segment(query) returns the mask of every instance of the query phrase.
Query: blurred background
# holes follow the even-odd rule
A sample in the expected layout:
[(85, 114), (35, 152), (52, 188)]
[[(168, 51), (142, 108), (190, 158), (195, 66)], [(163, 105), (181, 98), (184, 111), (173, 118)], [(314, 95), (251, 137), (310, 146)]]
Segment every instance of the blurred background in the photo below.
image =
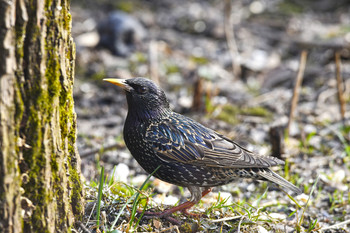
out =
[[(130, 78), (140, 76), (149, 78), (158, 83), (165, 91), (174, 110), (188, 116), (242, 144), (256, 153), (274, 155), (288, 161), (286, 167), (280, 169), (280, 174), (299, 186), (308, 194), (317, 177), (319, 177), (317, 197), (308, 216), (319, 220), (332, 219), (328, 224), (346, 219), (345, 212), (349, 213), (350, 151), (349, 141), (350, 59), (350, 3), (346, 0), (331, 1), (327, 0), (244, 0), (230, 1), (210, 0), (206, 1), (194, 0), (131, 1), (77, 0), (72, 2), (73, 34), (76, 45), (75, 108), (78, 119), (78, 147), (82, 160), (82, 172), (87, 181), (96, 180), (99, 174), (99, 167), (103, 165), (108, 173), (115, 169), (115, 178), (137, 185), (142, 184), (147, 175), (131, 156), (124, 144), (122, 133), (127, 107), (124, 93), (116, 87), (101, 80), (106, 77)], [(243, 181), (215, 189), (235, 198), (249, 198), (257, 189), (262, 194), (267, 185)], [(181, 189), (152, 179), (156, 193), (161, 195), (163, 203), (179, 201)], [(292, 97), (297, 75), (300, 68), (302, 50), (304, 54), (302, 82), (299, 90), (299, 100), (294, 110), (294, 118), (290, 118)], [(342, 104), (339, 103), (338, 84), (342, 93)], [(276, 193), (272, 198), (285, 195)], [(290, 132), (285, 134), (286, 127)]]

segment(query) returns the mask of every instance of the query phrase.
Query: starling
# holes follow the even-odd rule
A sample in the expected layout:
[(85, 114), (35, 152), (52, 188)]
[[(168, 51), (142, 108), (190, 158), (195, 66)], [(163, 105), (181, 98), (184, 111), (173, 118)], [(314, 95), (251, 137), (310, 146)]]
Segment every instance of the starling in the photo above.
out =
[(269, 167), (285, 164), (282, 160), (273, 157), (258, 155), (246, 149), (230, 139), (203, 125), (187, 117), (174, 112), (169, 107), (169, 103), (163, 90), (150, 80), (143, 78), (135, 78), (131, 79), (103, 79), (124, 89), (128, 105), (128, 112), (124, 128), (124, 140), (131, 153), (144, 170), (151, 174), (160, 164), (160, 167), (153, 175), (159, 179), (172, 184), (189, 188), (191, 195), (191, 200), (160, 213), (155, 213), (154, 216), (166, 218), (176, 211), (181, 211), (185, 214), (194, 215), (186, 212), (205, 195), (211, 191), (211, 187), (223, 185), (241, 178), (251, 178), (255, 180), (263, 180), (272, 182), (299, 195), (301, 190), (269, 169)]

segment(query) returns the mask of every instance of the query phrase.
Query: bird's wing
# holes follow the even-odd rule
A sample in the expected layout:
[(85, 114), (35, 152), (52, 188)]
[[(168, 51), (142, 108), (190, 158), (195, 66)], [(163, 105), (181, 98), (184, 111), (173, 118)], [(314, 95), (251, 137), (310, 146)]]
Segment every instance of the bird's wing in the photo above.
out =
[(212, 167), (242, 168), (247, 167), (268, 167), (285, 163), (277, 158), (266, 156), (261, 156), (247, 150), (240, 146), (236, 143), (210, 129), (207, 128), (189, 118), (174, 113), (171, 117), (156, 123), (151, 124), (147, 129), (146, 136), (147, 143), (151, 143), (159, 158), (166, 161), (176, 161), (184, 163), (200, 165)]

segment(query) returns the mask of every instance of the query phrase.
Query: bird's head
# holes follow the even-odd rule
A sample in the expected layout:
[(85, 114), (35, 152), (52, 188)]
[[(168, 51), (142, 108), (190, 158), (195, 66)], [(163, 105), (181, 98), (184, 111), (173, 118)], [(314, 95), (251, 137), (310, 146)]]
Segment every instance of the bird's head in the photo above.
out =
[(104, 81), (107, 81), (120, 87), (125, 91), (127, 99), (129, 109), (128, 114), (134, 116), (141, 118), (157, 117), (165, 112), (169, 111), (169, 103), (165, 95), (164, 91), (153, 82), (145, 78), (137, 77), (139, 78), (125, 79), (104, 79)]

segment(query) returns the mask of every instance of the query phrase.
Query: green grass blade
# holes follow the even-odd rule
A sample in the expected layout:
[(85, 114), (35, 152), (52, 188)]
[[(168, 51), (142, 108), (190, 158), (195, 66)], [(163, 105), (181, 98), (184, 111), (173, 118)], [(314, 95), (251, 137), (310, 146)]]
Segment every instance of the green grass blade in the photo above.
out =
[[(135, 216), (138, 202), (139, 194), (140, 194), (139, 191), (136, 195), (135, 200), (132, 207), (132, 211), (131, 215), (130, 226), (131, 228), (131, 225), (134, 221)], [(144, 187), (147, 183), (148, 181), (151, 177), (161, 166), (160, 164), (147, 178), (143, 183), (140, 188), (140, 191), (142, 191)]]
[(303, 221), (305, 212), (308, 206), (308, 204), (315, 189), (319, 179), (319, 176), (317, 176), (317, 178), (314, 184), (313, 185), (307, 201), (305, 207), (303, 209), (302, 215), (299, 222), (299, 225), (300, 227)]
[(318, 219), (316, 219), (312, 222), (311, 222), (309, 227), (307, 231), (307, 232), (311, 232), (315, 227), (318, 221)]
[(287, 193), (288, 192), (283, 191), (289, 198), (291, 200), (297, 205), (297, 207), (301, 209), (303, 207), (295, 200), (296, 199)]
[(255, 204), (257, 205), (254, 207), (258, 208), (260, 205), (260, 203), (263, 197), (265, 197), (268, 191), (268, 187), (267, 187), (262, 195), (258, 197), (259, 198), (255, 201), (254, 205)]
[(102, 194), (104, 183), (104, 167), (101, 167), (100, 181), (98, 193), (97, 207), (97, 211), (96, 216), (97, 222), (96, 224), (98, 229), (100, 225), (100, 212), (101, 204)]
[(136, 197), (137, 193), (134, 193), (126, 202), (120, 210), (117, 216), (113, 222), (110, 228), (110, 231), (113, 231), (115, 226), (115, 225), (123, 212), (127, 205)]
[[(124, 205), (123, 205), (115, 219), (111, 225), (110, 230), (108, 231), (113, 231), (115, 226), (121, 215), (125, 209), (128, 204), (133, 200), (135, 199), (136, 200), (139, 195), (139, 191), (136, 193), (135, 193), (130, 197), (128, 199)], [(160, 164), (147, 178), (142, 185), (140, 190), (142, 190), (150, 178), (160, 167)], [(131, 213), (132, 219), (130, 222), (132, 223), (135, 216), (136, 210), (136, 201), (135, 201), (133, 205), (132, 214)], [(134, 209), (135, 207), (135, 211)]]
[(113, 171), (110, 177), (108, 186), (112, 186), (112, 185), (114, 182), (114, 178), (116, 170), (116, 168), (118, 167), (114, 166)]

